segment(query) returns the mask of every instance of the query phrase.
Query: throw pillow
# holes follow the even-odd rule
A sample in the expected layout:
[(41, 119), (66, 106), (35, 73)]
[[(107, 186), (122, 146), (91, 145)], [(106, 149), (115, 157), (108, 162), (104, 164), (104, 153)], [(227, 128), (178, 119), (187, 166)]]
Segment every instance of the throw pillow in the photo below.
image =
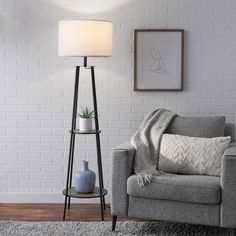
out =
[(190, 174), (209, 175), (216, 176), (220, 176), (221, 172), (221, 159), (225, 149), (229, 146), (231, 137), (202, 138), (177, 135), (169, 134), (163, 134), (161, 142), (160, 153), (159, 157), (158, 170), (170, 173)]

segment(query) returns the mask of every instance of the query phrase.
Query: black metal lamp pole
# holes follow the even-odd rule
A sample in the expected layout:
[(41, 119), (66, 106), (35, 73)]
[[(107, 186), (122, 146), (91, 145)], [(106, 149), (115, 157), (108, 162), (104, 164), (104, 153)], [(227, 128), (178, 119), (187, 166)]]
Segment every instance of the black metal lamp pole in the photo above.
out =
[(98, 168), (99, 182), (100, 198), (101, 212), (101, 216), (102, 222), (104, 219), (105, 202), (105, 198), (102, 192), (102, 191), (104, 187), (103, 179), (102, 162), (101, 154), (100, 139), (100, 135), (98, 118), (97, 105), (96, 90), (95, 77), (94, 66), (87, 66), (87, 57), (84, 57), (83, 64), (83, 66), (76, 66), (75, 82), (74, 89), (73, 111), (72, 115), (71, 134), (70, 141), (69, 156), (68, 163), (67, 176), (65, 194), (64, 212), (63, 216), (63, 220), (65, 220), (67, 207), (68, 204), (68, 209), (70, 209), (70, 204), (71, 198), (68, 194), (68, 191), (72, 186), (73, 164), (74, 156), (75, 132), (74, 131), (76, 128), (76, 121), (77, 111), (78, 99), (79, 79), (80, 67), (91, 70), (92, 89), (93, 97), (94, 114), (95, 124), (96, 141), (97, 153), (97, 160)]

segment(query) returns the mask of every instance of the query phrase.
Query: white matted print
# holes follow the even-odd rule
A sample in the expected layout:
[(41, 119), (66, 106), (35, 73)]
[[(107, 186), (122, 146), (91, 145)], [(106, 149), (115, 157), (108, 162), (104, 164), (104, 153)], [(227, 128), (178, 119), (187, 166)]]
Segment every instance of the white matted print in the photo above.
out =
[(134, 61), (134, 91), (183, 91), (183, 56), (184, 30), (170, 30), (142, 29), (140, 30), (135, 30), (135, 38)]

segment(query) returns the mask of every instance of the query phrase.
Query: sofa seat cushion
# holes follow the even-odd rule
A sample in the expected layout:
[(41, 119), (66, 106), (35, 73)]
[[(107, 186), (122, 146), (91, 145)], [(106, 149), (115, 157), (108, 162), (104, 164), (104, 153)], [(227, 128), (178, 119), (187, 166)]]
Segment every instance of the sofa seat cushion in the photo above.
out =
[(128, 178), (127, 183), (127, 193), (132, 196), (146, 198), (158, 199), (178, 201), (184, 202), (204, 204), (220, 204), (221, 200), (221, 195), (220, 178), (215, 176), (193, 175), (174, 175), (168, 174), (159, 176), (154, 178), (152, 182), (141, 188), (138, 184), (138, 180), (137, 175), (134, 174)]

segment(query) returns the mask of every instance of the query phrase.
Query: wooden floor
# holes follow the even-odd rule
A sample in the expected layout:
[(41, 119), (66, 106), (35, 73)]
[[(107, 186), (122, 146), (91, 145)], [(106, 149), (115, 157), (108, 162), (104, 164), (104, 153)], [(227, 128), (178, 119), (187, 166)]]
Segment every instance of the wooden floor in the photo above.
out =
[[(63, 213), (63, 204), (0, 204), (0, 220), (16, 220), (25, 221), (23, 220), (30, 221), (62, 221)], [(100, 204), (71, 204), (71, 210), (67, 211), (67, 215), (66, 220), (69, 221), (101, 221), (100, 208)], [(106, 207), (105, 215), (104, 220), (107, 221), (111, 220), (110, 212), (110, 208)], [(127, 220), (131, 220), (131, 218), (119, 217), (118, 220), (120, 221)]]

